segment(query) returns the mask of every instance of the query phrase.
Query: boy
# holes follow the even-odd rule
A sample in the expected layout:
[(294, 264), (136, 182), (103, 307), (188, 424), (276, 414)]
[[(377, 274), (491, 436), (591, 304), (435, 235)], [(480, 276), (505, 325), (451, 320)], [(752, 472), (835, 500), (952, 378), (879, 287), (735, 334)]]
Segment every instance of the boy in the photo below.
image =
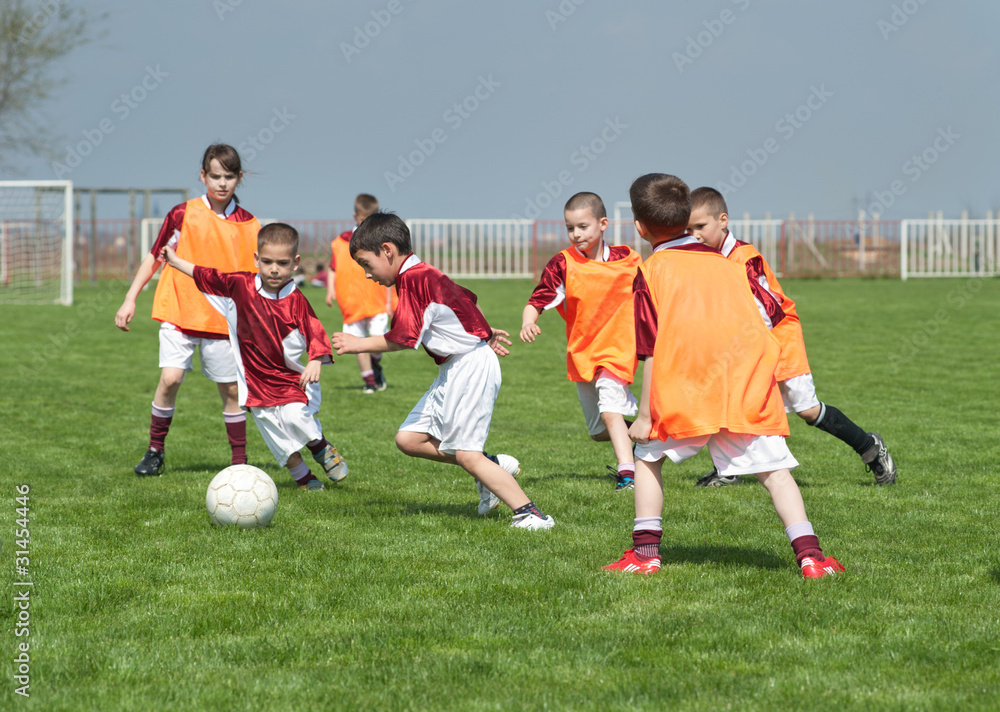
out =
[[(347, 465), (336, 449), (325, 440), (317, 415), (321, 401), (319, 384), (321, 365), (333, 362), (327, 335), (304, 295), (296, 287), (292, 275), (299, 263), (297, 231), (289, 225), (274, 222), (259, 231), (254, 259), (260, 274), (245, 272), (226, 273), (193, 264), (178, 257), (169, 246), (163, 247), (162, 256), (168, 264), (193, 278), (199, 290), (205, 294), (212, 306), (225, 316), (238, 366), (239, 404), (249, 408), (264, 440), (280, 465), (287, 468), (299, 487), (308, 491), (324, 490), (324, 485), (312, 474), (299, 453), (305, 445), (332, 481), (338, 482), (348, 475)], [(303, 367), (299, 359), (308, 352), (308, 364)]]
[[(363, 270), (351, 259), (349, 244), (354, 229), (343, 233), (331, 242), (332, 255), (327, 277), (326, 305), (332, 307), (335, 299), (343, 315), (343, 331), (360, 338), (384, 335), (389, 327), (389, 322), (395, 303), (395, 296), (392, 291), (366, 280)], [(357, 359), (363, 382), (363, 393), (370, 394), (387, 389), (387, 385), (381, 363), (381, 354), (358, 353)], [(359, 194), (355, 199), (353, 217), (357, 225), (380, 208), (374, 195)]]
[(523, 311), (520, 337), (523, 342), (531, 342), (542, 332), (536, 324), (541, 312), (555, 307), (566, 322), (568, 379), (576, 383), (589, 434), (594, 441), (611, 441), (617, 461), (617, 468), (608, 467), (619, 491), (632, 490), (634, 482), (634, 460), (625, 417), (636, 415), (638, 404), (628, 386), (633, 381), (636, 365), (632, 300), (632, 287), (641, 257), (627, 246), (607, 246), (602, 238), (608, 222), (605, 206), (599, 195), (583, 191), (571, 197), (563, 210), (571, 246), (554, 256), (545, 266), (540, 280)]
[[(868, 471), (872, 472), (878, 485), (892, 485), (897, 477), (897, 469), (880, 435), (873, 432), (866, 432), (835, 407), (818, 401), (806, 353), (801, 324), (793, 301), (783, 291), (774, 274), (760, 253), (752, 245), (735, 240), (728, 230), (728, 211), (723, 195), (711, 187), (701, 187), (691, 193), (692, 210), (688, 228), (701, 243), (721, 251), (723, 256), (744, 267), (752, 289), (758, 285), (765, 291), (764, 300), (778, 307), (767, 320), (781, 349), (776, 374), (786, 413), (794, 412), (807, 423), (831, 434), (850, 445), (861, 458)], [(723, 478), (714, 470), (698, 480), (696, 486), (722, 486), (736, 483), (738, 478)]]
[(665, 456), (679, 464), (707, 447), (722, 476), (754, 475), (769, 492), (805, 578), (819, 578), (845, 570), (835, 558), (825, 558), (806, 515), (801, 495), (788, 469), (798, 465), (785, 443), (788, 427), (774, 374), (779, 347), (762, 322), (743, 271), (686, 232), (691, 207), (689, 189), (678, 177), (653, 173), (636, 179), (629, 191), (637, 231), (655, 250), (640, 268), (634, 285), (637, 353), (645, 359), (639, 413), (628, 434), (636, 444), (634, 547), (604, 569), (651, 575), (661, 567), (658, 549), (662, 534), (663, 495), (661, 469)]
[[(555, 522), (528, 499), (515, 479), (519, 462), (510, 456), (490, 457), (483, 451), (501, 381), (498, 354), (506, 355), (507, 333), (490, 327), (477, 304), (476, 296), (412, 254), (409, 229), (396, 214), (375, 212), (360, 224), (350, 241), (350, 253), (370, 279), (386, 287), (396, 286), (399, 302), (387, 334), (362, 338), (346, 333), (333, 333), (332, 344), (338, 354), (396, 351), (422, 345), (439, 366), (439, 375), (405, 420), (396, 436), (396, 446), (407, 455), (461, 466), (474, 477), (480, 490), (480, 515), (489, 511), (501, 500), (513, 510), (512, 527), (532, 530), (552, 528)], [(497, 461), (505, 457), (505, 466)]]

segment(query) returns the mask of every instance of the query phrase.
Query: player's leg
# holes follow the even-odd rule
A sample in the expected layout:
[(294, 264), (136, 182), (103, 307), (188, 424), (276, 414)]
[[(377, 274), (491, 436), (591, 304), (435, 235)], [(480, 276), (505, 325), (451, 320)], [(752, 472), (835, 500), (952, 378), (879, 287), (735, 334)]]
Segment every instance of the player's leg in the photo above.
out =
[(321, 491), (325, 489), (324, 483), (314, 476), (308, 466), (304, 461), (300, 453), (293, 453), (289, 457), (285, 465), (295, 482), (302, 490), (309, 491)]
[(440, 450), (441, 441), (428, 433), (408, 430), (400, 430), (396, 435), (395, 442), (398, 449), (405, 454), (414, 457), (450, 464), (457, 465), (458, 463), (454, 453), (447, 453)]
[[(370, 354), (371, 360), (371, 368), (374, 374), (375, 386), (378, 391), (384, 391), (387, 387), (387, 383), (382, 364), (383, 358), (383, 354)], [(371, 336), (381, 336), (388, 332), (390, 325), (389, 315), (384, 313), (370, 317), (368, 325), (368, 334)]]
[[(663, 506), (662, 471), (663, 455), (656, 451), (651, 452), (646, 450), (643, 445), (637, 445), (636, 452), (634, 493), (635, 497), (635, 517), (633, 523), (632, 539), (633, 545), (631, 549), (626, 550), (619, 560), (603, 567), (606, 570), (642, 574), (653, 574), (660, 569), (661, 559), (658, 552), (662, 536), (662, 510)], [(658, 456), (658, 459), (649, 460), (645, 458)]]
[(635, 471), (633, 444), (628, 434), (629, 423), (624, 418), (636, 416), (638, 409), (638, 404), (627, 383), (604, 369), (600, 369), (595, 380), (600, 418), (612, 444), (616, 459), (616, 467), (611, 469), (616, 482), (616, 491), (625, 491), (631, 489)]
[(882, 485), (894, 484), (897, 476), (897, 469), (881, 437), (876, 433), (866, 431), (855, 423), (836, 407), (820, 402), (816, 394), (812, 374), (804, 374), (779, 383), (780, 388), (787, 412), (796, 412), (806, 423), (825, 431), (849, 445), (859, 455), (869, 471), (873, 472), (877, 484)]
[(322, 436), (313, 417), (301, 403), (264, 407), (252, 407), (251, 411), (263, 441), (280, 466), (287, 468), (294, 481), (302, 490), (319, 491), (324, 489), (324, 484), (315, 477), (299, 452), (305, 442)]
[(247, 463), (246, 446), (246, 415), (239, 403), (238, 371), (235, 353), (228, 339), (199, 339), (198, 344), (200, 353), (203, 376), (216, 383), (223, 406), (223, 419), (231, 451), (231, 464)]
[(368, 394), (372, 394), (376, 392), (377, 388), (374, 375), (374, 371), (372, 368), (372, 361), (371, 354), (365, 353), (359, 353), (356, 356), (361, 376), (364, 382), (363, 389), (363, 393)]

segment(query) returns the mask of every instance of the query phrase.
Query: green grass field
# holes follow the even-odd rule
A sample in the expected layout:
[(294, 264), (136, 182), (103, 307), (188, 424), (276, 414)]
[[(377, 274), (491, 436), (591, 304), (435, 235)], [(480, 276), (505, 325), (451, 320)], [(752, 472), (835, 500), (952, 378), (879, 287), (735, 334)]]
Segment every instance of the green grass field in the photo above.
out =
[[(136, 478), (131, 471), (146, 447), (158, 348), (147, 291), (128, 335), (112, 326), (127, 285), (116, 282), (77, 287), (75, 307), (0, 307), (0, 540), (0, 705), (1, 709), (81, 710), (995, 710), (1000, 702), (1000, 558), (997, 554), (998, 388), (996, 357), (1000, 344), (1000, 284), (996, 281), (789, 280), (784, 286), (798, 302), (819, 395), (863, 426), (882, 433), (900, 469), (898, 485), (879, 489), (848, 446), (792, 417), (790, 447), (802, 465), (794, 472), (823, 547), (848, 567), (845, 576), (804, 582), (765, 491), (754, 483), (709, 491), (692, 485), (710, 466), (706, 454), (665, 471), (663, 570), (649, 579), (600, 571), (629, 545), (633, 511), (630, 495), (615, 495), (603, 469), (613, 461), (610, 445), (588, 440), (573, 385), (566, 381), (563, 326), (557, 314), (544, 315), (539, 342), (515, 345), (503, 364), (504, 381), (488, 448), (521, 459), (523, 488), (558, 524), (551, 532), (512, 531), (507, 510), (479, 519), (474, 482), (458, 468), (405, 458), (392, 444), (396, 428), (434, 376), (436, 366), (423, 352), (387, 355), (388, 391), (364, 396), (353, 356), (324, 371), (322, 423), (351, 466), (347, 481), (322, 493), (302, 493), (279, 471), (252, 424), (248, 427), (250, 460), (277, 480), (281, 500), (271, 528), (249, 531), (213, 528), (204, 507), (206, 484), (229, 460), (216, 387), (195, 373), (181, 391), (162, 478)], [(470, 281), (493, 325), (516, 332), (530, 283)], [(29, 571), (15, 573), (17, 486), (29, 485)], [(29, 699), (14, 692), (21, 643), (29, 643)], [(315, 288), (308, 293), (331, 332), (340, 322)], [(27, 614), (16, 598), (29, 589)]]

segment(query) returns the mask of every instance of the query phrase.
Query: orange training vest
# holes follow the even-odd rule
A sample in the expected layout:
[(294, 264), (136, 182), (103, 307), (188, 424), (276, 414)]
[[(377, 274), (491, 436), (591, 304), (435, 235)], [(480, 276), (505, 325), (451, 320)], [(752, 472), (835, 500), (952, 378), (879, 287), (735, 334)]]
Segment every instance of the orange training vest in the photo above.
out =
[(625, 258), (608, 262), (600, 262), (589, 259), (575, 249), (562, 250), (566, 263), (565, 301), (557, 308), (566, 321), (567, 349), (567, 373), (569, 380), (576, 382), (591, 382), (602, 367), (626, 383), (632, 383), (637, 365), (632, 287), (641, 257), (631, 249)]
[[(224, 272), (246, 271), (257, 272), (254, 261), (260, 224), (256, 218), (242, 224), (219, 218), (200, 197), (187, 201), (176, 253), (182, 258), (200, 266), (212, 267)], [(155, 292), (152, 314), (153, 319), (174, 324), (182, 329), (219, 334), (228, 336), (228, 327), (225, 318), (209, 304), (206, 298), (197, 288), (193, 279), (165, 264)]]
[[(339, 236), (332, 241), (331, 246), (334, 258), (335, 272), (335, 290), (337, 303), (342, 313), (344, 324), (352, 323), (387, 312), (387, 288), (366, 278), (364, 271), (350, 255), (349, 240)], [(391, 290), (391, 302), (393, 309), (398, 301), (395, 290)]]
[(650, 397), (652, 424), (650, 439), (684, 438), (715, 433), (721, 430), (754, 435), (788, 435), (788, 425), (774, 373), (780, 349), (760, 317), (743, 268), (716, 253), (669, 248), (658, 250), (640, 267), (656, 310), (657, 325)]

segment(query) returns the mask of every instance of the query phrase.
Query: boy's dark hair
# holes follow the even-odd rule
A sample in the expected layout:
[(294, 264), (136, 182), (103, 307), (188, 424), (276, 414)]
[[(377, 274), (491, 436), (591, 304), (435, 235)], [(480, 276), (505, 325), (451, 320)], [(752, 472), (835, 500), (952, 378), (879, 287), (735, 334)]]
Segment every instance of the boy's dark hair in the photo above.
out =
[(641, 176), (632, 183), (629, 192), (633, 217), (654, 234), (687, 228), (691, 210), (691, 200), (689, 188), (680, 178), (669, 174), (653, 173)]
[(377, 198), (369, 194), (361, 193), (356, 197), (354, 205), (354, 211), (359, 222), (363, 220), (375, 212), (379, 210), (379, 204)]
[(363, 250), (374, 253), (379, 253), (382, 244), (387, 242), (395, 245), (401, 255), (409, 255), (412, 251), (409, 229), (403, 220), (394, 213), (377, 211), (367, 217), (355, 230), (350, 240), (349, 246), (351, 257), (354, 258), (359, 250)]
[(298, 255), (299, 235), (296, 229), (289, 225), (284, 223), (272, 223), (265, 226), (259, 231), (257, 241), (257, 249), (259, 253), (262, 246), (267, 245), (292, 246), (292, 255)]
[(602, 199), (597, 194), (590, 192), (579, 192), (572, 196), (565, 205), (564, 211), (576, 210), (585, 208), (589, 209), (595, 217), (599, 220), (607, 217), (607, 211)]
[(704, 208), (710, 214), (717, 219), (724, 213), (728, 214), (728, 209), (723, 195), (717, 190), (711, 187), (700, 187), (691, 192), (691, 205), (692, 213), (695, 209)]

